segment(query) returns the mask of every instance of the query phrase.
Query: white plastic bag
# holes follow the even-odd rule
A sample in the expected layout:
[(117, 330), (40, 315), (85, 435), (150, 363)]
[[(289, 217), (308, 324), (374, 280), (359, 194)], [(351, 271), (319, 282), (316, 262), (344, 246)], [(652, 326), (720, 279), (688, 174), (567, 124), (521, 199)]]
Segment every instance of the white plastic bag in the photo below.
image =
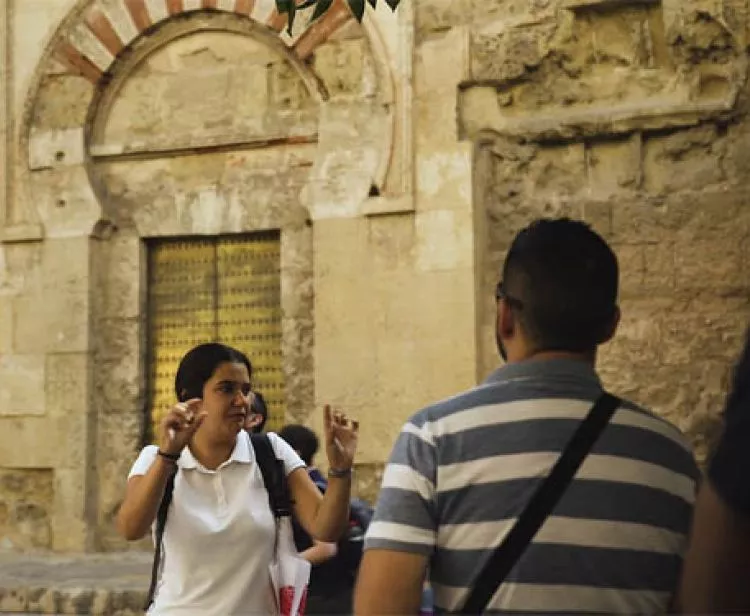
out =
[(304, 616), (305, 605), (306, 601), (311, 568), (311, 564), (299, 556), (294, 543), (290, 516), (284, 516), (277, 519), (277, 537), (274, 557), (270, 565), (270, 575), (279, 616)]

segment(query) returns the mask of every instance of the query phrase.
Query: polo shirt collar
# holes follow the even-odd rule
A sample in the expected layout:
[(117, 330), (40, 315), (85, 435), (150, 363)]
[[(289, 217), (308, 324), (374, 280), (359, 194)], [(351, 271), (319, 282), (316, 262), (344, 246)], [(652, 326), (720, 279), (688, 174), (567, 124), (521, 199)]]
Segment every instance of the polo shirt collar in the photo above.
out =
[[(235, 446), (229, 459), (222, 464), (219, 468), (226, 466), (234, 462), (241, 463), (251, 463), (254, 458), (252, 450), (251, 452), (249, 437), (245, 430), (241, 430), (237, 436)], [(185, 447), (182, 452), (178, 461), (178, 466), (184, 470), (201, 469), (206, 470), (193, 455), (189, 447)]]
[(487, 377), (484, 384), (498, 384), (521, 379), (558, 379), (577, 382), (586, 381), (600, 389), (601, 382), (592, 365), (584, 361), (566, 358), (553, 358), (551, 359), (532, 359), (507, 364), (497, 369)]

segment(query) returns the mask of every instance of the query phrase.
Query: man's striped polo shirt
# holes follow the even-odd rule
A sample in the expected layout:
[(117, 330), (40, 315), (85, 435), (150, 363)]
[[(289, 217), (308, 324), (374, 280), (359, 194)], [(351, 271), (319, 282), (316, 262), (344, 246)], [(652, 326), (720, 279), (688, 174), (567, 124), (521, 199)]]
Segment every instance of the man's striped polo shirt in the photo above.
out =
[[(505, 536), (539, 484), (545, 478), (603, 388), (591, 365), (566, 358), (513, 363), (497, 370), (482, 386), (422, 410), (404, 424), (386, 469), (374, 519), (368, 531), (366, 547), (420, 553), (428, 556), (437, 612), (459, 610), (487, 558)], [(489, 612), (549, 613), (663, 613), (676, 584), (688, 533), (699, 471), (687, 442), (674, 426), (637, 406), (623, 402), (553, 512), (492, 601)]]

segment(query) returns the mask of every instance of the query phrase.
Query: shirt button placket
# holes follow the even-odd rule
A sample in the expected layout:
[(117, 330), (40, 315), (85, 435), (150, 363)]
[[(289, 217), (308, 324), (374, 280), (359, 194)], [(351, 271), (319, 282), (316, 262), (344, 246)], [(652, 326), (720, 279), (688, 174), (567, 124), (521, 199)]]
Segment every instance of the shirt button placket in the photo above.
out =
[(216, 472), (214, 479), (214, 483), (217, 500), (218, 508), (218, 514), (221, 516), (225, 516), (227, 513), (227, 505), (226, 496), (221, 479), (220, 474)]

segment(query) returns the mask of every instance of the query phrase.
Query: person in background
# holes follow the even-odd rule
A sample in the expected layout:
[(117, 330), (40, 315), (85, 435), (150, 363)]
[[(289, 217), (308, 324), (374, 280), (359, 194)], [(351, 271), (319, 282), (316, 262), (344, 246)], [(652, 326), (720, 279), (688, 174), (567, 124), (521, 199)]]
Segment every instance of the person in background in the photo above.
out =
[[(336, 543), (318, 541), (312, 538), (295, 518), (293, 524), (295, 543), (300, 555), (313, 565), (305, 612), (310, 616), (332, 614), (350, 614), (352, 610), (352, 583), (336, 559), (338, 548)], [(315, 465), (314, 460), (319, 448), (319, 440), (315, 433), (305, 426), (297, 424), (283, 426), (278, 435), (290, 445), (306, 464), (309, 477), (322, 493), (326, 492), (328, 483), (323, 475)]]
[(732, 384), (724, 409), (725, 424), (721, 438), (709, 462), (707, 475), (701, 487), (697, 501), (689, 547), (675, 604), (676, 611), (688, 614), (750, 613), (750, 343), (749, 330), (744, 349), (736, 366)]
[(265, 401), (261, 393), (257, 392), (253, 392), (250, 410), (246, 417), (245, 428), (248, 432), (257, 434), (262, 433), (266, 424), (268, 417), (268, 409)]

